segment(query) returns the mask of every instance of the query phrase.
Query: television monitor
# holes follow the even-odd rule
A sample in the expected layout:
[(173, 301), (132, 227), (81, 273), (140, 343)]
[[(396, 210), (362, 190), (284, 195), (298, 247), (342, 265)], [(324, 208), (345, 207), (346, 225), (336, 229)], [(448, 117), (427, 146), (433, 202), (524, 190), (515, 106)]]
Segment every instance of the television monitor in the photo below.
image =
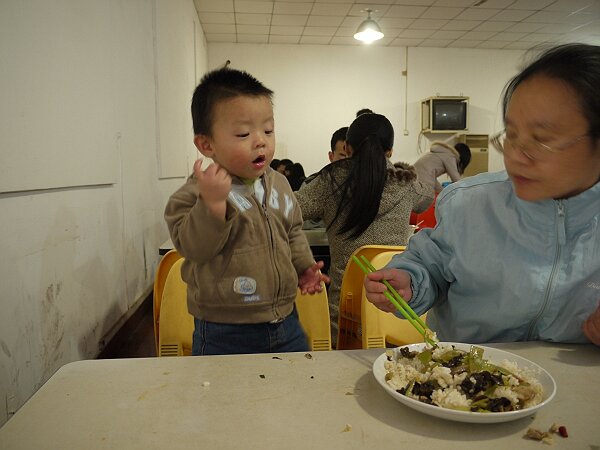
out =
[(467, 103), (461, 100), (439, 99), (432, 100), (432, 130), (442, 131), (443, 130), (463, 130), (467, 129)]

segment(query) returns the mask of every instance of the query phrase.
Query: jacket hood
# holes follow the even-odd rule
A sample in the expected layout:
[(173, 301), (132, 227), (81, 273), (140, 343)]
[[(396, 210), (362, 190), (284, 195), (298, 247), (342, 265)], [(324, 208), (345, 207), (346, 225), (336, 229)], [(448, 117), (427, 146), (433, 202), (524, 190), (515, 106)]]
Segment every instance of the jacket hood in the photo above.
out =
[(431, 147), (430, 151), (433, 153), (450, 153), (458, 159), (460, 159), (460, 156), (457, 150), (452, 146), (444, 142), (440, 141), (435, 141), (431, 143)]
[(398, 162), (390, 164), (388, 159), (388, 173), (392, 175), (399, 180), (405, 182), (410, 182), (417, 178), (416, 172), (413, 166), (403, 162)]

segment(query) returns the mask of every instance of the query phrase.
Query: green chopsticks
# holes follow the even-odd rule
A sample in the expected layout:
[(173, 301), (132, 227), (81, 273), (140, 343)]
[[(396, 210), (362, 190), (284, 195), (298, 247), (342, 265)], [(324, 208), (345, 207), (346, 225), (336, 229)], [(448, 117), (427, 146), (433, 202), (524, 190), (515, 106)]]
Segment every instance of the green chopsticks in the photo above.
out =
[[(388, 281), (384, 279), (382, 281), (389, 291), (384, 292), (384, 294), (397, 309), (413, 326), (423, 337), (425, 342), (431, 345), (437, 345), (433, 337), (434, 334), (395, 289), (390, 285)], [(361, 259), (352, 254), (352, 259), (360, 268), (366, 274), (376, 271), (375, 267), (370, 262), (364, 255), (361, 255)]]

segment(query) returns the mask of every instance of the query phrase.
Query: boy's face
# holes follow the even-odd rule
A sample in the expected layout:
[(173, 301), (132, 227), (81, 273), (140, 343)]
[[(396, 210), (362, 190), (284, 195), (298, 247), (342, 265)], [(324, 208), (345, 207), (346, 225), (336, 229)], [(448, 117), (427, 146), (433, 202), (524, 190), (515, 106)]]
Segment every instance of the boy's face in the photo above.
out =
[(272, 105), (270, 99), (265, 96), (239, 96), (216, 103), (214, 109), (214, 117), (211, 136), (203, 135), (196, 135), (194, 141), (198, 149), (203, 155), (212, 159), (231, 174), (244, 179), (255, 179), (263, 175), (273, 158), (275, 147), (274, 122)]

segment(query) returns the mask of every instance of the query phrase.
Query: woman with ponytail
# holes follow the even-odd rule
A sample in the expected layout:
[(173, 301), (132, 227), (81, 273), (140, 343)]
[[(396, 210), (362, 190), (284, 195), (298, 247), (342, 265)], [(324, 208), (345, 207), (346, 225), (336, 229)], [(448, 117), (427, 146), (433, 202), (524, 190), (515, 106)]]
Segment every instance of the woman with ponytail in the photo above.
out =
[(409, 223), (410, 211), (423, 212), (434, 198), (433, 189), (418, 181), (413, 167), (404, 163), (393, 164), (390, 160), (394, 139), (394, 130), (389, 120), (381, 114), (361, 114), (349, 127), (346, 138), (346, 144), (352, 152), (352, 157), (334, 162), (324, 167), (311, 183), (304, 185), (296, 194), (301, 207), (304, 220), (323, 220), (326, 226), (330, 249), (331, 263), (329, 274), (331, 281), (328, 292), (333, 341), (337, 339), (340, 287), (346, 263), (356, 249), (364, 245), (406, 245), (413, 231)]

